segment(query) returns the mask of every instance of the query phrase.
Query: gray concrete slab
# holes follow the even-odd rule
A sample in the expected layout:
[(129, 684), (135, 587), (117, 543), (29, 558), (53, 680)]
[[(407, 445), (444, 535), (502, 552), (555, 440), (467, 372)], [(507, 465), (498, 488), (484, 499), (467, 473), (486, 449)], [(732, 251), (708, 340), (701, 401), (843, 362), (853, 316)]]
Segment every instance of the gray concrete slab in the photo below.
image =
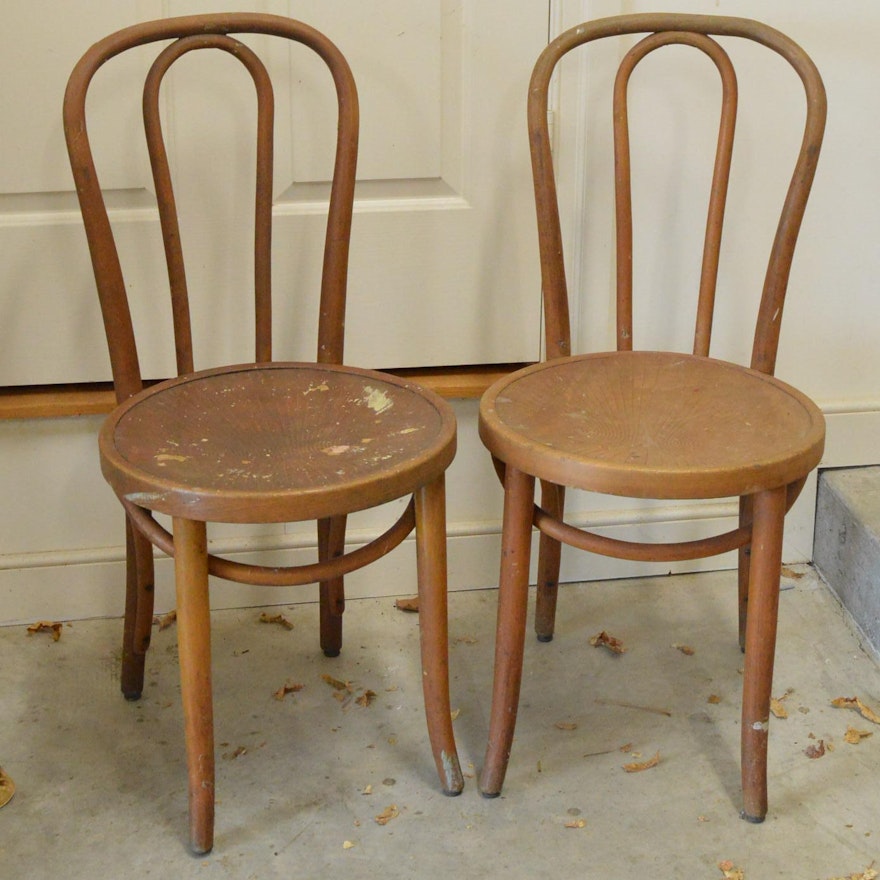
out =
[[(280, 609), (295, 625), (291, 631), (258, 622), (260, 609), (215, 613), (213, 620), (218, 763), (216, 843), (214, 853), (199, 859), (186, 852), (186, 792), (174, 627), (156, 633), (148, 664), (148, 685), (139, 704), (125, 703), (118, 691), (119, 621), (74, 622), (57, 642), (19, 627), (0, 629), (0, 763), (18, 785), (16, 797), (0, 813), (0, 875), (4, 878), (378, 878), (441, 877), (723, 878), (719, 863), (729, 859), (749, 879), (859, 877), (880, 855), (880, 727), (829, 703), (837, 696), (857, 696), (880, 710), (880, 669), (859, 647), (834, 599), (811, 569), (801, 567), (802, 578), (784, 581), (774, 693), (785, 698), (789, 718), (772, 720), (770, 746), (770, 812), (763, 826), (748, 825), (738, 817), (740, 653), (736, 645), (735, 576), (732, 572), (562, 587), (557, 638), (546, 645), (529, 636), (518, 730), (503, 796), (482, 800), (473, 777), (481, 762), (487, 727), (495, 611), (494, 591), (456, 593), (450, 597), (451, 662), (457, 737), (468, 785), (460, 798), (443, 797), (430, 760), (419, 685), (417, 616), (396, 611), (389, 599), (354, 601), (347, 610), (344, 654), (330, 661), (317, 650), (317, 608), (311, 603)], [(325, 673), (379, 694), (370, 707), (341, 703), (321, 677)], [(589, 637), (603, 629), (622, 639), (629, 650), (619, 657), (589, 645)], [(621, 765), (659, 753), (657, 767), (628, 775)], [(849, 724), (875, 733), (854, 746), (842, 739)], [(272, 693), (287, 680), (306, 685), (280, 702)], [(382, 827), (373, 818), (393, 804), (400, 814)], [(816, 760), (804, 753), (821, 739), (827, 751)], [(693, 647), (686, 656), (674, 644)]]
[(850, 614), (875, 656), (880, 657), (880, 466), (825, 471), (820, 476), (818, 493), (814, 548), (814, 557), (817, 568)]

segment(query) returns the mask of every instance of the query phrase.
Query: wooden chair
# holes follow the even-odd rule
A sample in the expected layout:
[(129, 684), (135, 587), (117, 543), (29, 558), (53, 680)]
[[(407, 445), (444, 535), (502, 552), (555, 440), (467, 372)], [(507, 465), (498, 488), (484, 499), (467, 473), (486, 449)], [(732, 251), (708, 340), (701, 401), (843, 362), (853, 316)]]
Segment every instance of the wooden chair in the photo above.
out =
[[(100, 41), (83, 56), (71, 75), (64, 101), (65, 132), (103, 313), (118, 406), (100, 431), (101, 470), (123, 503), (127, 516), (128, 567), (122, 679), (126, 699), (140, 697), (152, 619), (153, 544), (174, 557), (181, 674), (189, 777), (191, 847), (197, 852), (210, 851), (213, 841), (214, 773), (208, 573), (248, 584), (291, 585), (320, 582), (321, 646), (328, 657), (340, 653), (344, 575), (385, 555), (415, 528), (421, 620), (421, 648), (427, 721), (436, 767), (446, 794), (459, 794), (463, 785), (451, 724), (448, 692), (444, 473), (455, 452), (456, 430), (452, 408), (434, 394), (403, 380), (371, 371), (342, 366), (344, 310), (358, 136), (358, 101), (352, 74), (342, 54), (326, 37), (300, 22), (265, 14), (216, 14), (167, 19), (126, 28)], [(189, 303), (173, 190), (160, 124), (158, 93), (164, 73), (182, 55), (205, 47), (225, 51), (242, 62), (256, 85), (258, 109), (255, 260), (256, 362), (194, 372)], [(261, 33), (303, 43), (324, 60), (334, 80), (338, 102), (338, 136), (325, 242), (316, 363), (272, 362), (270, 269), (273, 97), (269, 74), (257, 56), (232, 33)], [(144, 91), (144, 116), (170, 282), (178, 377), (144, 388), (123, 276), (86, 132), (85, 95), (96, 70), (111, 57), (140, 44), (169, 40), (149, 70)], [(285, 522), (317, 520), (319, 557), (317, 563), (292, 568), (262, 567), (215, 557), (207, 552), (206, 522)], [(398, 521), (376, 540), (347, 554), (344, 548), (346, 514), (413, 495)], [(172, 535), (153, 518), (153, 511), (172, 517)]]
[[(552, 640), (562, 542), (597, 553), (635, 560), (685, 560), (739, 548), (740, 641), (745, 653), (742, 723), (743, 818), (760, 823), (767, 812), (766, 755), (784, 515), (819, 461), (824, 447), (824, 420), (818, 408), (801, 393), (773, 377), (782, 308), (796, 239), (817, 162), (825, 121), (825, 96), (819, 74), (806, 54), (786, 36), (757, 22), (734, 18), (665, 14), (645, 14), (594, 20), (562, 33), (539, 57), (530, 83), (528, 119), (536, 197), (546, 330), (546, 360), (497, 381), (482, 397), (479, 434), (494, 458), (505, 489), (495, 677), (487, 753), (479, 784), (485, 797), (500, 794), (514, 733), (522, 671), (531, 527), (540, 529), (536, 629), (539, 641)], [(632, 351), (632, 235), (626, 83), (637, 62), (658, 47), (686, 43), (711, 57), (723, 82), (722, 113), (705, 240), (693, 354)], [(708, 357), (720, 240), (736, 110), (736, 79), (729, 57), (711, 35), (747, 38), (770, 48), (792, 64), (804, 86), (807, 100), (805, 134), (778, 225), (766, 274), (749, 368)], [(603, 37), (647, 33), (623, 58), (614, 84), (614, 109), (617, 252), (617, 351), (572, 357), (562, 244), (547, 119), (548, 85), (558, 60), (574, 48)], [(639, 544), (592, 534), (562, 521), (566, 486), (615, 495), (667, 499), (739, 497), (739, 527), (725, 534), (680, 544)], [(534, 480), (542, 484), (541, 505), (534, 503)]]

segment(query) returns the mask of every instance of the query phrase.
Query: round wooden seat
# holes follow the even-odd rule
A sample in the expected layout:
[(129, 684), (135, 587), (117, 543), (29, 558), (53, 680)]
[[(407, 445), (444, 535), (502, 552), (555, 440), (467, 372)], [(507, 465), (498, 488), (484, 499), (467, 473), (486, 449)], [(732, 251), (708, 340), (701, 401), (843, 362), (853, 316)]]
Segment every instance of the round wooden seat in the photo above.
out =
[(371, 371), (338, 366), (282, 362), (233, 366), (199, 372), (153, 386), (131, 398), (108, 418), (99, 435), (103, 475), (122, 499), (159, 513), (206, 521), (241, 522), (294, 521), (319, 518), (374, 506), (408, 494), (443, 473), (455, 454), (455, 418), (450, 406), (435, 394), (404, 380)]
[(694, 498), (745, 495), (797, 481), (818, 464), (824, 447), (824, 419), (818, 407), (799, 391), (771, 376), (727, 362), (677, 353), (636, 351), (601, 353), (554, 360), (523, 369), (496, 382), (483, 397), (480, 413), (480, 436), (494, 456), (524, 472), (555, 483), (610, 494), (651, 498)]

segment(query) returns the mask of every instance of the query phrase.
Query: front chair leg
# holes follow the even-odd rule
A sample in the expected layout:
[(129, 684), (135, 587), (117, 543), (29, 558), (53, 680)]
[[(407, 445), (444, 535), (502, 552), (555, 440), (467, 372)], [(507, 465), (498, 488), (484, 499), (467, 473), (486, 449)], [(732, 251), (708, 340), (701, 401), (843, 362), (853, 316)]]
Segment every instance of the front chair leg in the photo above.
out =
[(742, 760), (743, 818), (755, 823), (764, 821), (767, 810), (767, 755), (771, 691), (777, 627), (783, 528), (786, 505), (786, 491), (785, 487), (762, 492), (754, 495), (748, 614), (746, 630), (742, 717)]
[[(336, 657), (341, 653), (343, 615), (345, 607), (344, 580), (342, 575), (319, 583), (320, 634), (320, 646), (326, 657)], [(340, 557), (344, 553), (346, 522), (346, 515), (318, 520), (318, 548), (320, 561), (326, 561)]]
[(436, 767), (445, 795), (457, 795), (462, 791), (464, 783), (453, 733), (449, 688), (447, 591), (445, 479), (442, 474), (434, 481), (415, 492), (415, 510), (422, 679), (428, 731)]
[(500, 794), (507, 768), (514, 733), (521, 684), (527, 609), (528, 583), (534, 498), (534, 477), (517, 470), (508, 464), (506, 469), (501, 561), (495, 655), (494, 681), (487, 750), (480, 781), (480, 789), (484, 797), (495, 797)]
[[(539, 542), (535, 628), (537, 639), (542, 642), (550, 642), (554, 634), (561, 555), (561, 543), (542, 532)], [(563, 519), (565, 488), (542, 480), (541, 507), (557, 520)]]
[(192, 850), (200, 854), (209, 852), (213, 845), (214, 805), (214, 749), (211, 668), (210, 618), (206, 528), (205, 523), (178, 518), (173, 519), (177, 605), (177, 622), (180, 670), (189, 784), (190, 841)]
[(126, 594), (120, 688), (127, 700), (139, 700), (143, 690), (145, 661), (151, 637), (154, 602), (154, 573), (152, 545), (134, 526), (126, 516)]

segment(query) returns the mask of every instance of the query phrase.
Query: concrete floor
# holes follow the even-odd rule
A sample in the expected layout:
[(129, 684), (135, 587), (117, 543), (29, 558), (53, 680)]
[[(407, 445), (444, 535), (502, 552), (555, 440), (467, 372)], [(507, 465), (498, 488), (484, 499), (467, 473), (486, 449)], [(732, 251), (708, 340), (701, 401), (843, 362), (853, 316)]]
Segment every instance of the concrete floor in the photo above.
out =
[[(279, 609), (295, 624), (292, 631), (258, 622), (259, 609), (214, 615), (214, 658), (218, 759), (216, 844), (213, 854), (197, 859), (186, 852), (186, 795), (174, 628), (155, 632), (144, 699), (131, 705), (117, 692), (119, 621), (80, 621), (64, 627), (60, 642), (15, 626), (0, 630), (0, 764), (18, 785), (17, 795), (0, 813), (0, 878), (352, 878), (455, 877), (724, 878), (718, 863), (729, 860), (747, 879), (860, 877), (880, 855), (880, 727), (829, 703), (836, 696), (857, 696), (880, 711), (880, 668), (858, 646), (835, 601), (810, 568), (804, 567), (800, 579), (784, 579), (774, 694), (787, 695), (788, 719), (772, 721), (770, 744), (770, 814), (760, 827), (739, 820), (739, 700), (741, 659), (735, 636), (735, 576), (732, 572), (563, 587), (556, 640), (548, 645), (528, 639), (520, 721), (502, 798), (483, 800), (472, 775), (482, 762), (491, 681), (495, 596), (491, 590), (450, 596), (450, 628), (455, 726), (468, 786), (458, 799), (443, 797), (430, 760), (419, 686), (417, 616), (397, 611), (389, 599), (350, 602), (342, 657), (329, 661), (317, 651), (317, 609), (313, 603)], [(324, 672), (379, 695), (369, 708), (336, 700)], [(629, 651), (620, 657), (589, 645), (589, 637), (603, 629), (622, 639)], [(621, 765), (660, 752), (658, 767), (627, 775)], [(875, 733), (855, 746), (842, 739), (849, 724)], [(272, 693), (288, 680), (306, 685), (280, 702)], [(393, 804), (400, 814), (382, 827), (373, 818)], [(825, 755), (811, 760), (803, 750), (822, 739)], [(691, 645), (690, 657), (671, 646)]]

